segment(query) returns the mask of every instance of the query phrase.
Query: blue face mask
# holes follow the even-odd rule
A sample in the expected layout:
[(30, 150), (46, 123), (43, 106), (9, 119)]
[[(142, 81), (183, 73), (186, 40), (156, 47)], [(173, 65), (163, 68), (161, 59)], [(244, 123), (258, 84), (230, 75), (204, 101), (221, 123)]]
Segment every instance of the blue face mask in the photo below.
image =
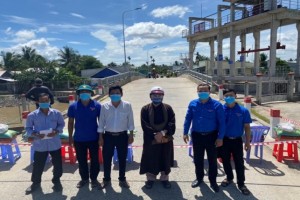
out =
[(154, 97), (151, 99), (153, 104), (157, 105), (162, 103), (163, 98), (158, 97)]
[(39, 107), (43, 109), (48, 109), (50, 107), (50, 103), (39, 103)]
[(91, 95), (90, 93), (81, 93), (80, 95), (80, 99), (84, 101), (86, 101), (90, 99)]
[(228, 105), (234, 103), (235, 102), (235, 98), (233, 97), (229, 96), (224, 98), (225, 101)]
[(110, 94), (111, 101), (114, 102), (119, 102), (121, 99), (121, 95), (119, 94), (112, 94), (111, 96)]
[(205, 100), (209, 98), (209, 92), (200, 92), (199, 91), (198, 96), (200, 100)]

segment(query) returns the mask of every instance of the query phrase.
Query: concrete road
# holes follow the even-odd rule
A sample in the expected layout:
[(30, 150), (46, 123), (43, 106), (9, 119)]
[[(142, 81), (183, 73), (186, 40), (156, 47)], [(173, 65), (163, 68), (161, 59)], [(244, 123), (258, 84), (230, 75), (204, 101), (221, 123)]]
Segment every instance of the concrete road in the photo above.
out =
[[(46, 164), (42, 185), (42, 190), (38, 191), (31, 195), (25, 195), (25, 189), (31, 184), (30, 179), (32, 168), (29, 159), (29, 146), (21, 146), (22, 156), (14, 166), (7, 163), (0, 162), (0, 199), (16, 200), (23, 199), (98, 199), (120, 199), (124, 200), (147, 199), (170, 199), (174, 200), (189, 199), (270, 199), (297, 199), (300, 195), (300, 171), (299, 163), (294, 163), (290, 160), (280, 164), (272, 155), (272, 150), (273, 146), (264, 146), (264, 155), (262, 163), (252, 154), (251, 158), (250, 165), (246, 164), (246, 184), (252, 193), (250, 196), (246, 197), (241, 194), (234, 183), (226, 188), (221, 188), (220, 192), (216, 194), (210, 189), (207, 175), (205, 176), (203, 184), (198, 188), (191, 188), (191, 183), (195, 178), (193, 159), (187, 155), (187, 148), (175, 148), (175, 153), (176, 167), (172, 169), (170, 176), (172, 187), (171, 189), (164, 189), (158, 181), (151, 190), (143, 189), (145, 178), (144, 176), (139, 175), (139, 166), (142, 150), (141, 148), (134, 149), (134, 162), (127, 164), (127, 178), (131, 185), (130, 189), (121, 189), (118, 185), (118, 166), (112, 166), (112, 187), (104, 190), (91, 189), (90, 185), (79, 190), (75, 187), (80, 178), (77, 165), (64, 164), (64, 174), (61, 180), (64, 188), (63, 193), (54, 193), (51, 188), (52, 168), (50, 163)], [(165, 90), (165, 95), (164, 102), (170, 104), (173, 108), (176, 114), (176, 120), (177, 130), (175, 136), (175, 144), (183, 144), (182, 137), (183, 122), (187, 106), (190, 100), (197, 97), (196, 88), (196, 84), (184, 78), (161, 78), (157, 79), (143, 79), (132, 82), (124, 86), (124, 94), (123, 99), (131, 102), (134, 110), (135, 122), (137, 132), (134, 145), (142, 145), (142, 133), (140, 123), (140, 111), (142, 106), (150, 102), (149, 95), (150, 88), (157, 85), (162, 86)], [(219, 184), (225, 177), (223, 167), (219, 164), (217, 180)], [(102, 170), (97, 179), (102, 180), (103, 176)], [(210, 96), (216, 98), (215, 94)]]

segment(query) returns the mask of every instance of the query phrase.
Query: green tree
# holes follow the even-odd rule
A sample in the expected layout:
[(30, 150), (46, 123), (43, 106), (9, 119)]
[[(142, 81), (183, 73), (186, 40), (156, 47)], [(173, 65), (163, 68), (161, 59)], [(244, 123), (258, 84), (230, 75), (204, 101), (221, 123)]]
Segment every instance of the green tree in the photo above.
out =
[(267, 61), (268, 57), (267, 54), (263, 53), (261, 53), (260, 56), (260, 70), (262, 73), (266, 73), (264, 72), (268, 71), (268, 65), (267, 67), (268, 63)]
[(103, 64), (98, 60), (94, 57), (92, 56), (86, 55), (84, 55), (80, 57), (80, 68), (81, 70), (86, 69), (91, 69), (102, 68), (103, 66)]
[(112, 62), (107, 65), (109, 67), (116, 67), (118, 65), (116, 63)]
[(20, 60), (19, 60), (17, 55), (13, 52), (7, 52), (1, 51), (0, 56), (2, 57), (3, 61), (2, 69), (3, 68), (5, 70), (12, 71), (16, 71), (20, 69), (19, 62), (20, 64)]

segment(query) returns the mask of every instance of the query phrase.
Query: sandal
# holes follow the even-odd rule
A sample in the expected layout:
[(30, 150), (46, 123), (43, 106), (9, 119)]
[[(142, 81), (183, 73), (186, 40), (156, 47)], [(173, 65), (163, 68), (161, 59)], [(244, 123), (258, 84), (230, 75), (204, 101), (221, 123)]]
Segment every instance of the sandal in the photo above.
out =
[(224, 179), (221, 183), (222, 188), (223, 187), (226, 187), (232, 183), (234, 181), (230, 180), (230, 181), (226, 179)]
[(250, 195), (250, 192), (246, 186), (242, 186), (238, 188), (241, 190), (241, 191), (243, 195)]

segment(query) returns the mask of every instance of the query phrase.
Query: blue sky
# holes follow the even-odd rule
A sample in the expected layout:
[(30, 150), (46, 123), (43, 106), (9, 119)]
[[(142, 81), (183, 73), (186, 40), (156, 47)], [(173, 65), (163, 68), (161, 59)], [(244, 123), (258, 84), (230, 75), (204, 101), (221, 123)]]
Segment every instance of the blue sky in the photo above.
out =
[[(216, 12), (218, 4), (228, 4), (218, 0), (152, 0), (150, 1), (140, 0), (39, 0), (7, 0), (1, 2), (0, 21), (0, 51), (9, 51), (20, 52), (22, 46), (29, 46), (36, 49), (38, 53), (50, 59), (57, 59), (57, 52), (64, 46), (72, 47), (82, 55), (90, 55), (94, 56), (104, 64), (112, 62), (119, 64), (124, 63), (122, 24), (122, 12), (140, 7), (143, 9), (125, 13), (124, 18), (127, 56), (131, 56), (131, 63), (137, 66), (146, 63), (147, 59), (147, 53), (155, 59), (157, 64), (171, 64), (176, 60), (180, 61), (180, 53), (187, 54), (188, 50), (188, 44), (186, 39), (182, 38), (182, 30), (187, 29), (188, 23), (188, 17), (195, 17), (206, 16)], [(285, 59), (295, 58), (296, 54), (295, 52), (296, 48), (294, 38), (297, 38), (296, 30), (295, 26), (291, 26), (280, 29), (279, 33), (281, 42), (287, 45), (287, 51), (279, 50), (277, 55)], [(199, 43), (195, 49), (202, 55), (208, 56), (209, 50), (208, 44), (203, 43)], [(269, 46), (269, 30), (261, 33), (261, 47)], [(224, 48), (224, 56), (229, 56), (229, 40), (225, 40), (223, 44)], [(253, 48), (253, 44), (252, 35), (247, 38), (247, 48)], [(249, 53), (248, 60), (253, 59)], [(237, 50), (241, 47), (237, 46)]]

